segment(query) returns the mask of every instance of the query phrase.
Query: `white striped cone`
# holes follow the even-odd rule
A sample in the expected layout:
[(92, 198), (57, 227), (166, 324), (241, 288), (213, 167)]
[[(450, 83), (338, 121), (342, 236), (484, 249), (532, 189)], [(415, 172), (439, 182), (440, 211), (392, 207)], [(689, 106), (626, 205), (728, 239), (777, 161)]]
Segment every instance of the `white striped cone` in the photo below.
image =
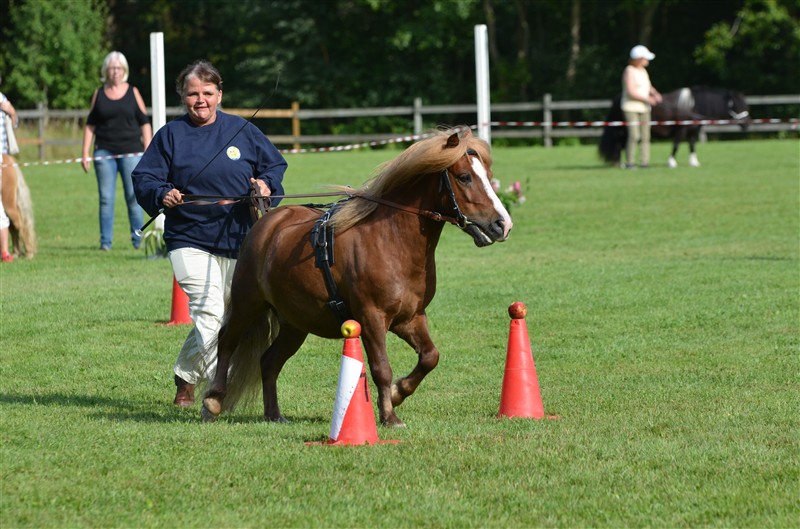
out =
[(373, 444), (379, 442), (369, 390), (366, 380), (366, 372), (361, 349), (360, 338), (355, 338), (345, 338), (340, 366), (340, 371), (331, 427), (329, 444), (344, 444), (361, 445), (366, 443)]

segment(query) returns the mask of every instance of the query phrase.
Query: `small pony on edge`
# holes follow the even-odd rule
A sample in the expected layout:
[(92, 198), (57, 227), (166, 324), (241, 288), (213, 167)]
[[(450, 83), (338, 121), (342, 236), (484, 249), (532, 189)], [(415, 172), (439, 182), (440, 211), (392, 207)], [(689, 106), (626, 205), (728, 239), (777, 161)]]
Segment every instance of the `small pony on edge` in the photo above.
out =
[[(248, 389), (262, 388), (265, 421), (287, 422), (278, 405), (277, 378), (286, 361), (297, 352), (309, 334), (332, 339), (341, 337), (342, 315), (331, 309), (332, 298), (339, 297), (349, 315), (362, 325), (362, 339), (373, 380), (377, 387), (380, 422), (389, 427), (404, 426), (394, 409), (415, 391), (423, 379), (439, 362), (439, 352), (430, 337), (425, 309), (433, 299), (436, 289), (435, 250), (446, 221), (470, 235), (478, 248), (507, 240), (513, 220), (492, 189), (490, 146), (467, 130), (440, 130), (407, 148), (395, 159), (379, 167), (375, 177), (358, 189), (338, 188), (351, 196), (324, 213), (312, 207), (296, 205), (276, 207), (256, 222), (243, 243), (232, 281), (231, 293), (218, 337), (218, 360), (216, 374), (204, 398), (201, 414), (205, 421), (214, 421), (223, 410), (231, 410)], [(418, 353), (418, 362), (410, 373), (394, 382), (386, 346), (387, 331), (396, 334)], [(334, 285), (324, 279), (318, 247), (330, 251), (321, 259), (332, 263), (327, 272)], [(319, 233), (329, 228), (327, 241), (319, 245)]]
[(2, 154), (2, 205), (10, 221), (10, 253), (19, 256), (31, 259), (37, 251), (37, 240), (34, 225), (33, 207), (30, 192), (18, 163), (14, 157), (7, 154)]

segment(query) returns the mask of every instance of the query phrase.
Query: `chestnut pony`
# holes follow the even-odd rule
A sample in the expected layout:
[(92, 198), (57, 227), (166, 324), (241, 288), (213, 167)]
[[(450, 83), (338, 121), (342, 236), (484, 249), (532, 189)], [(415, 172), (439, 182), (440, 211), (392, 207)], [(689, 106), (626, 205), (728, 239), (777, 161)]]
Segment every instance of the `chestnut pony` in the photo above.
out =
[[(393, 409), (410, 396), (439, 361), (439, 353), (430, 337), (425, 309), (434, 297), (436, 286), (435, 251), (446, 221), (458, 225), (480, 247), (507, 240), (513, 220), (492, 189), (491, 155), (487, 143), (473, 136), (468, 129), (458, 132), (453, 129), (439, 131), (407, 148), (398, 157), (379, 167), (374, 177), (359, 189), (339, 188), (352, 196), (334, 206), (329, 222), (334, 238), (331, 272), (340, 297), (352, 317), (362, 325), (361, 337), (378, 395), (379, 419), (384, 426), (404, 426)], [(231, 410), (244, 394), (262, 385), (265, 420), (285, 422), (277, 400), (277, 379), (284, 364), (300, 348), (309, 333), (326, 338), (341, 338), (341, 318), (328, 306), (329, 294), (321, 270), (317, 268), (312, 233), (322, 211), (294, 204), (273, 209), (256, 222), (243, 243), (233, 277), (230, 297), (218, 337), (218, 361), (216, 372), (203, 401), (202, 418), (212, 422), (222, 411)], [(394, 381), (386, 349), (386, 334), (390, 331), (405, 341), (418, 353), (418, 363), (408, 375)]]

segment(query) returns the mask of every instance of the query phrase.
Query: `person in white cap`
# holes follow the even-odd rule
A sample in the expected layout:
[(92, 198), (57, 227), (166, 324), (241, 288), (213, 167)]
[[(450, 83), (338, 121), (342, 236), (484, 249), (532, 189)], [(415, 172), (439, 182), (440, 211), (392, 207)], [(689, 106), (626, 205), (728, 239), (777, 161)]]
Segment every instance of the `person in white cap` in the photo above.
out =
[(638, 143), (640, 147), (640, 167), (648, 167), (650, 154), (650, 132), (651, 106), (656, 105), (662, 101), (662, 96), (652, 85), (646, 68), (655, 56), (648, 48), (642, 45), (636, 45), (631, 49), (629, 63), (622, 74), (622, 93), (621, 106), (627, 123), (628, 135), (626, 150), (626, 168), (635, 168), (635, 150)]

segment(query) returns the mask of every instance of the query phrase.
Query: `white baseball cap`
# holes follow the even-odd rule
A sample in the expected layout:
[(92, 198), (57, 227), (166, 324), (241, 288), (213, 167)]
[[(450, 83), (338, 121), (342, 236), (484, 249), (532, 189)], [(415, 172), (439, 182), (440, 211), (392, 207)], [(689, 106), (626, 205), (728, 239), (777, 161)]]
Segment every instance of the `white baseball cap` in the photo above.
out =
[(630, 52), (630, 59), (639, 59), (643, 58), (649, 60), (654, 60), (655, 56), (648, 48), (642, 45), (637, 45), (632, 48)]

